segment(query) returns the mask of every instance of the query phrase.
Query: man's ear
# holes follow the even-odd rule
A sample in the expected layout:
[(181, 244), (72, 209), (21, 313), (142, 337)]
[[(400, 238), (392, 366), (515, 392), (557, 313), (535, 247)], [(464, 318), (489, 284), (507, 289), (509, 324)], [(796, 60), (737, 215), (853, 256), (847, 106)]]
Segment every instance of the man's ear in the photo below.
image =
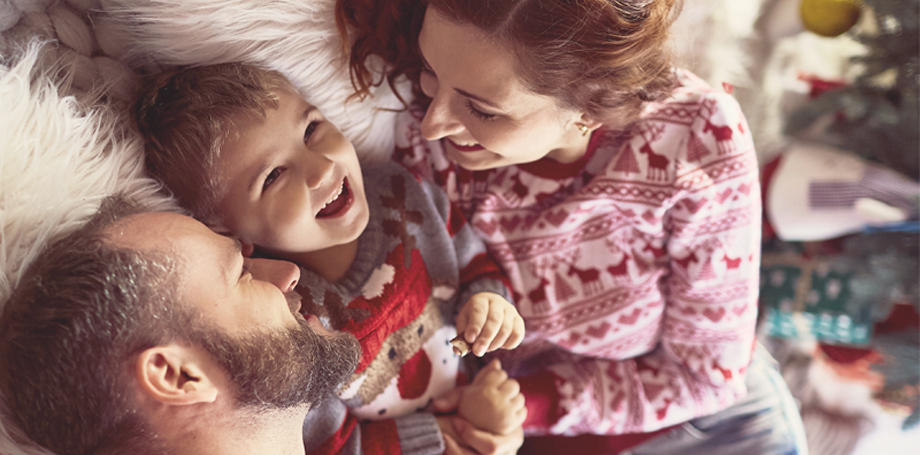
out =
[(213, 363), (204, 352), (173, 344), (149, 348), (141, 353), (136, 362), (136, 377), (142, 391), (157, 401), (172, 405), (184, 405), (215, 402), (220, 391), (212, 376), (215, 372)]

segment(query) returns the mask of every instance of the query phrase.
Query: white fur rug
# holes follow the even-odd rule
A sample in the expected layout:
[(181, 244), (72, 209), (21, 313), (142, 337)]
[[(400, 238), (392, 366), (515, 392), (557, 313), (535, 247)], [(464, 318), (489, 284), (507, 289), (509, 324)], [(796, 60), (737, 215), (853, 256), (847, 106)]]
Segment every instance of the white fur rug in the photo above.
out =
[[(73, 96), (60, 96), (57, 86), (47, 72), (35, 65), (42, 60), (40, 46), (33, 45), (22, 54), (0, 66), (0, 142), (0, 265), (0, 303), (5, 302), (24, 271), (46, 243), (78, 227), (93, 214), (104, 196), (121, 191), (157, 209), (170, 209), (172, 203), (155, 193), (157, 187), (153, 181), (142, 176), (141, 145), (135, 137), (124, 133), (120, 120), (110, 110), (100, 107), (88, 109), (80, 106)], [(0, 428), (0, 453), (11, 455), (48, 453), (23, 443), (23, 439), (4, 419)]]

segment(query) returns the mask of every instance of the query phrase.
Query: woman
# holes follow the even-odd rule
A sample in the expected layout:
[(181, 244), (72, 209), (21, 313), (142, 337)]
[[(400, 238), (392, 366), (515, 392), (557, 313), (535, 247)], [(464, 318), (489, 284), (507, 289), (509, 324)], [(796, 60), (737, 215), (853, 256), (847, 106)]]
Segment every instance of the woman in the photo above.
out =
[[(428, 0), (426, 5), (414, 0), (373, 1), (339, 0), (339, 23), (350, 27), (353, 41), (351, 64), (359, 94), (381, 79), (364, 65), (373, 54), (387, 62), (386, 79), (395, 86), (407, 75), (417, 99), (397, 127), (397, 158), (446, 188), (510, 277), (528, 333), (522, 346), (501, 356), (507, 371), (519, 379), (529, 405), (524, 453), (588, 452), (677, 453), (806, 453), (801, 422), (784, 382), (755, 345), (759, 261), (760, 205), (756, 157), (744, 117), (732, 97), (712, 90), (692, 74), (672, 68), (665, 41), (676, 10), (673, 0)], [(603, 435), (562, 440), (557, 436)]]

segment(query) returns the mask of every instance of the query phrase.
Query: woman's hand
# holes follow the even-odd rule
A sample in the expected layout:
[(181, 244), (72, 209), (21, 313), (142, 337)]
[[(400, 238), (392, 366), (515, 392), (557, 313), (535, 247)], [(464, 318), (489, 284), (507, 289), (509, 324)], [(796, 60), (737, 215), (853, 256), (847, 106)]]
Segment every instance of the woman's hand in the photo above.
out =
[(514, 455), (523, 443), (524, 438), (522, 427), (506, 435), (498, 435), (477, 429), (461, 418), (456, 416), (442, 416), (436, 418), (441, 429), (445, 445), (444, 455)]

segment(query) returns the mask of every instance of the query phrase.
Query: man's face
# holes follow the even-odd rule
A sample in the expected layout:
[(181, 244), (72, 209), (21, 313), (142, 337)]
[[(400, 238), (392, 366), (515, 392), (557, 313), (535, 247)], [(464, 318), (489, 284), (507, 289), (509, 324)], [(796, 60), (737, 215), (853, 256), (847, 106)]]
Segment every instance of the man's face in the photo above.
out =
[(353, 371), (360, 353), (360, 348), (353, 336), (326, 330), (313, 315), (301, 316), (299, 299), (289, 299), (286, 295), (295, 295), (293, 289), (299, 277), (299, 269), (290, 262), (244, 258), (238, 241), (216, 234), (202, 224), (189, 217), (167, 213), (144, 213), (128, 217), (108, 229), (109, 239), (118, 246), (167, 253), (175, 259), (178, 278), (178, 301), (197, 316), (195, 324), (178, 333), (208, 350), (224, 368), (234, 383), (240, 404), (281, 408), (311, 403), (327, 394)]

